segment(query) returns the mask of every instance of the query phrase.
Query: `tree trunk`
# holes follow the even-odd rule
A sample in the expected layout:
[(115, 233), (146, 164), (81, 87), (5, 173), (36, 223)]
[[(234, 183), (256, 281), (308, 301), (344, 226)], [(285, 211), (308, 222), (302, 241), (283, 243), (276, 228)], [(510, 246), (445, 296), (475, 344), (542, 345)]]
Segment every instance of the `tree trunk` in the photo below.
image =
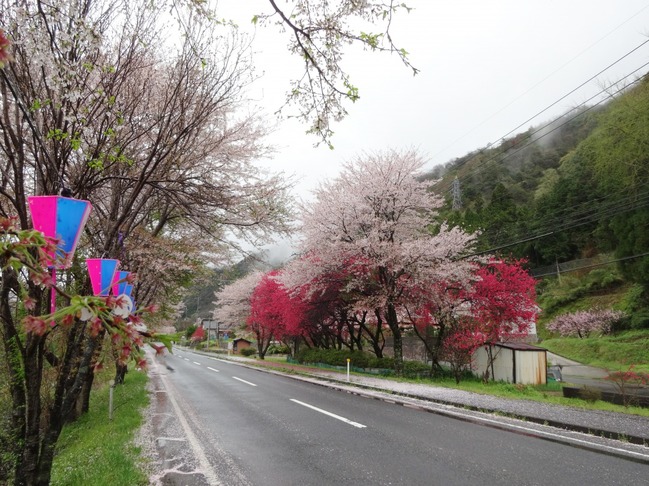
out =
[(127, 365), (122, 364), (118, 362), (116, 362), (115, 384), (123, 384), (127, 373), (128, 369)]
[(395, 307), (392, 303), (388, 303), (386, 314), (386, 321), (393, 335), (393, 348), (395, 371), (396, 376), (403, 376), (403, 348), (401, 331), (399, 327), (398, 318)]

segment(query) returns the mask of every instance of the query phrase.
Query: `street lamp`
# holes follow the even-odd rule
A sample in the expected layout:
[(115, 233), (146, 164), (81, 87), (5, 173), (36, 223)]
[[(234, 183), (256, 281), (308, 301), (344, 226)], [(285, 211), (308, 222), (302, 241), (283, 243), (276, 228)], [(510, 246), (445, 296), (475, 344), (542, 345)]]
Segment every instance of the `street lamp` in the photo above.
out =
[(56, 253), (48, 255), (49, 259), (48, 264), (51, 270), (53, 285), (51, 291), (50, 309), (53, 314), (56, 309), (56, 270), (69, 268), (82, 231), (86, 223), (92, 207), (90, 202), (61, 196), (31, 196), (27, 198), (34, 228), (45, 235), (58, 241)]

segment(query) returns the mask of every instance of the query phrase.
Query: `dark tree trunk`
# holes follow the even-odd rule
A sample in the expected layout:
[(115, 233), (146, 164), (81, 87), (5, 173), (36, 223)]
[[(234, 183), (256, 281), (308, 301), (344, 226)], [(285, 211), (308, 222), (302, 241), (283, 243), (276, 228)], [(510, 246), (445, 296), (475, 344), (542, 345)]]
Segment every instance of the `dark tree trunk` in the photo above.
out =
[(395, 369), (395, 374), (398, 376), (403, 376), (403, 347), (401, 330), (399, 326), (396, 310), (392, 303), (388, 303), (386, 311), (386, 321), (393, 335), (393, 349)]
[(114, 378), (115, 384), (123, 384), (125, 380), (125, 377), (127, 373), (128, 369), (127, 365), (122, 364), (118, 362), (116, 362), (116, 367), (115, 380)]

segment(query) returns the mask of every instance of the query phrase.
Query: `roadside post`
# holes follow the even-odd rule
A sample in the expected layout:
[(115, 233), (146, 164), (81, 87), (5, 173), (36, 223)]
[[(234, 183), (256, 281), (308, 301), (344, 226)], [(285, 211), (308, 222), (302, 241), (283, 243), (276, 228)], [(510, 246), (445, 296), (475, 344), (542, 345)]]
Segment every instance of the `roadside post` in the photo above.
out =
[(113, 403), (115, 384), (115, 380), (110, 380), (109, 385), (110, 383), (109, 398), (109, 421), (113, 421)]
[(347, 380), (349, 383), (350, 379), (350, 363), (351, 359), (349, 358), (347, 358)]

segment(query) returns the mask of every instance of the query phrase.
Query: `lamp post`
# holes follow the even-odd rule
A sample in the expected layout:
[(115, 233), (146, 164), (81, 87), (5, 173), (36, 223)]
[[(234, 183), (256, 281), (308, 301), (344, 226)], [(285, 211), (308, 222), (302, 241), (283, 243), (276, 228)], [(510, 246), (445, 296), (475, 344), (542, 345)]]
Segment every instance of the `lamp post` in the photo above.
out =
[(51, 270), (53, 285), (51, 291), (50, 310), (53, 314), (56, 309), (56, 270), (69, 268), (82, 231), (86, 223), (92, 207), (90, 202), (61, 196), (32, 196), (28, 197), (28, 201), (34, 229), (38, 230), (48, 237), (59, 240), (55, 254), (50, 253), (48, 264)]

